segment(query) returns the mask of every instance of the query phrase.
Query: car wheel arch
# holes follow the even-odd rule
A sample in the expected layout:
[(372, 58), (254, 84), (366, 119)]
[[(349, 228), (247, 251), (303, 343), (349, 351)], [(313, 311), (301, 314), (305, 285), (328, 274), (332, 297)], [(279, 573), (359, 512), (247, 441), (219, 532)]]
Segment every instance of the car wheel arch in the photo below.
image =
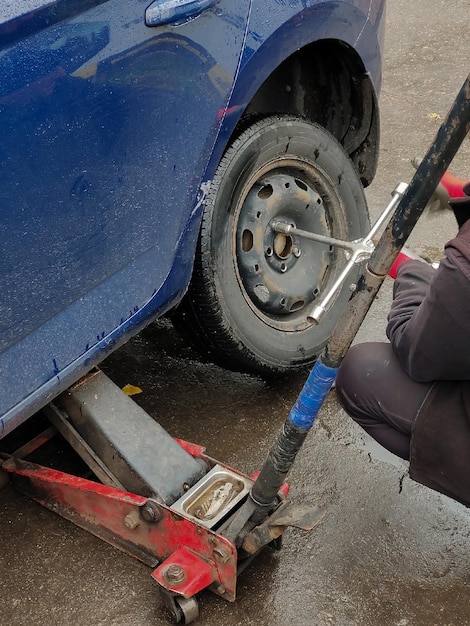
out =
[[(351, 158), (365, 187), (372, 183), (377, 167), (379, 136), (380, 132), (377, 95), (371, 76), (366, 70), (356, 50), (351, 46), (339, 40), (328, 39), (313, 42), (294, 52), (279, 64), (257, 87), (255, 92), (245, 97), (241, 92), (249, 88), (240, 76), (227, 110), (228, 114), (222, 133), (221, 142), (228, 146), (246, 127), (253, 120), (280, 113), (300, 116), (325, 128), (339, 141)], [(253, 86), (253, 68), (247, 68), (246, 72), (252, 76), (250, 82)], [(233, 110), (235, 119), (230, 120)], [(244, 102), (240, 111), (240, 102)]]

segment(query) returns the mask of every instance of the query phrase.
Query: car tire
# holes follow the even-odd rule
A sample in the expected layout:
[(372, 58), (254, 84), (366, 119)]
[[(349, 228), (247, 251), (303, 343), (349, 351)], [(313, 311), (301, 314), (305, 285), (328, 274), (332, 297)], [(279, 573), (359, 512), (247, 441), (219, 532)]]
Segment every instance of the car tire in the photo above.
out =
[(307, 315), (339, 274), (346, 261), (344, 250), (303, 238), (275, 233), (271, 227), (273, 220), (282, 220), (302, 229), (341, 239), (353, 240), (362, 237), (370, 226), (362, 183), (348, 156), (333, 136), (320, 126), (297, 117), (280, 115), (259, 120), (243, 130), (225, 152), (210, 186), (205, 205), (192, 278), (188, 291), (174, 316), (175, 325), (189, 333), (200, 347), (221, 365), (234, 369), (268, 375), (294, 371), (313, 363), (328, 340), (350, 294), (349, 286), (355, 277), (350, 277), (319, 324), (315, 326), (307, 320)]

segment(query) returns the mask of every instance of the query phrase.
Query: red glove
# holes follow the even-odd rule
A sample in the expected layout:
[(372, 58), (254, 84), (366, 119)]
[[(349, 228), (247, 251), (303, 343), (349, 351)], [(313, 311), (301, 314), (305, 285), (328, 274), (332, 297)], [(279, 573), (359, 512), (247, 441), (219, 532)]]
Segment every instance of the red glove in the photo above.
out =
[[(470, 218), (470, 181), (466, 181), (458, 178), (449, 172), (446, 172), (443, 176), (427, 207), (431, 212), (437, 210), (451, 208), (458, 222), (459, 228)], [(404, 262), (408, 260), (424, 260), (407, 249), (403, 247), (389, 271), (389, 276), (395, 279), (397, 275), (398, 267)], [(412, 163), (416, 168), (419, 164), (419, 161), (415, 158)]]
[(449, 172), (446, 172), (441, 179), (440, 183), (448, 192), (451, 199), (456, 198), (468, 196), (470, 195), (470, 189), (464, 190), (464, 188), (468, 188), (470, 181), (466, 181), (458, 178)]
[(459, 228), (470, 218), (470, 181), (469, 181), (463, 185), (462, 190), (463, 194), (459, 197), (454, 197), (449, 200), (449, 204), (453, 211), (457, 221)]

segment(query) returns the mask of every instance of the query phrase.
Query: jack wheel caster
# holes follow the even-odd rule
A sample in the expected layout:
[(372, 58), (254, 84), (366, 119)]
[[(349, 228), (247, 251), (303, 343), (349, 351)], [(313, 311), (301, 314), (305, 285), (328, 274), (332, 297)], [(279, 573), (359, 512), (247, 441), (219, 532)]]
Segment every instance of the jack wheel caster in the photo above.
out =
[(185, 597), (172, 594), (164, 590), (160, 590), (162, 599), (173, 623), (186, 625), (191, 623), (198, 619), (199, 615), (199, 608), (198, 603), (195, 597), (185, 598)]

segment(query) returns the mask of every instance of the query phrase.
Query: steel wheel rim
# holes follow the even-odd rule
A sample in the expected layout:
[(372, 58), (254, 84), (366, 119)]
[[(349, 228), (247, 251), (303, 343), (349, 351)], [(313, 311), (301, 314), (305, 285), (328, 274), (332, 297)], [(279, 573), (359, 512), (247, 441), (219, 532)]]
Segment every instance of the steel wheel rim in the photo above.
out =
[(294, 236), (285, 236), (272, 230), (271, 225), (274, 220), (281, 220), (293, 224), (298, 228), (336, 237), (345, 237), (344, 229), (335, 217), (338, 211), (344, 214), (341, 202), (332, 182), (325, 172), (308, 162), (297, 158), (281, 158), (272, 161), (261, 168), (247, 181), (235, 210), (232, 234), (232, 255), (237, 280), (245, 301), (256, 316), (269, 326), (285, 332), (303, 330), (311, 326), (306, 317), (307, 312), (331, 283), (344, 256), (342, 252), (331, 247)]

